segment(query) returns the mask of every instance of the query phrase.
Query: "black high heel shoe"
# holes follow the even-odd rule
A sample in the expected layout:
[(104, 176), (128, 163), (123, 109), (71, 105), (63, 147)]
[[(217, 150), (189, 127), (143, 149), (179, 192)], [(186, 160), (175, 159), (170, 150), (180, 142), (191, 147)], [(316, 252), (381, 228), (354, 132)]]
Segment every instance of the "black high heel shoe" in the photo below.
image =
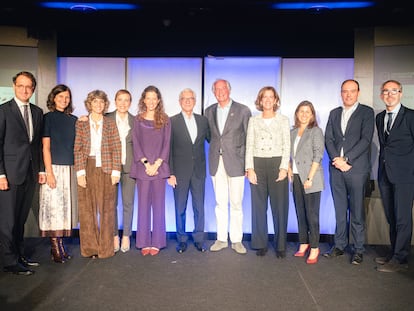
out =
[(276, 256), (277, 258), (281, 258), (281, 259), (286, 257), (286, 251), (276, 251)]
[(259, 256), (265, 256), (268, 250), (267, 248), (261, 248), (260, 250), (259, 248), (256, 252), (256, 255)]

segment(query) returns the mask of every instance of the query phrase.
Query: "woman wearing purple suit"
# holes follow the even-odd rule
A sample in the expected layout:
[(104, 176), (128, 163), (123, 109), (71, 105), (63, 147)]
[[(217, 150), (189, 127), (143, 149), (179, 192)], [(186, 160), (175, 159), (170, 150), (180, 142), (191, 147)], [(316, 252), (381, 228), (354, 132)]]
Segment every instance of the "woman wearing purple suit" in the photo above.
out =
[[(138, 222), (136, 234), (136, 247), (140, 249), (143, 256), (150, 254), (153, 256), (158, 254), (160, 249), (166, 247), (165, 202), (165, 195), (166, 179), (170, 176), (170, 172), (168, 163), (170, 147), (171, 124), (167, 115), (164, 111), (164, 106), (160, 91), (154, 86), (148, 86), (143, 92), (138, 104), (138, 114), (135, 120), (132, 134), (134, 155), (134, 162), (131, 168), (130, 176), (136, 179), (138, 192)], [(151, 223), (151, 214), (152, 216), (152, 226)]]

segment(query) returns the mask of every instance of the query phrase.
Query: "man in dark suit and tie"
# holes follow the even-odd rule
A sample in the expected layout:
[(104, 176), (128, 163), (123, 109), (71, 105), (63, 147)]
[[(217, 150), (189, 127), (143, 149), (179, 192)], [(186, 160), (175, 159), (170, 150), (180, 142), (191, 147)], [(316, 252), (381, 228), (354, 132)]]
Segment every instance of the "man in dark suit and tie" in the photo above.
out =
[(391, 246), (391, 251), (386, 257), (379, 257), (374, 260), (378, 263), (377, 270), (383, 272), (391, 272), (406, 271), (408, 267), (408, 258), (411, 250), (412, 222), (412, 213), (414, 194), (414, 111), (401, 104), (402, 92), (402, 86), (400, 82), (393, 80), (388, 80), (381, 85), (381, 98), (385, 105), (385, 110), (376, 116), (376, 123), (380, 147), (378, 178), (378, 183), (386, 217), (390, 227), (389, 230)]
[[(225, 80), (219, 79), (214, 82), (212, 90), (218, 102), (210, 106), (204, 111), (210, 125), (211, 139), (209, 149), (209, 169), (212, 180), (215, 193), (216, 203), (215, 211), (217, 224), (217, 239), (210, 248), (210, 251), (220, 251), (228, 246), (228, 227), (230, 227), (230, 234), (231, 246), (234, 251), (240, 254), (245, 254), (247, 251), (242, 242), (243, 234), (243, 216), (242, 203), (244, 191), (245, 175), (245, 162), (246, 138), (248, 123), (251, 116), (251, 111), (247, 106), (233, 101), (230, 97), (231, 87), (229, 82)], [(229, 201), (230, 203), (230, 226), (228, 220), (229, 216)]]
[(204, 206), (206, 170), (205, 149), (204, 145), (206, 140), (210, 141), (210, 133), (207, 118), (193, 112), (193, 109), (196, 103), (196, 96), (193, 90), (189, 89), (184, 89), (179, 96), (179, 101), (183, 112), (171, 117), (171, 134), (170, 171), (171, 175), (167, 182), (173, 187), (174, 194), (176, 215), (177, 245), (176, 250), (180, 253), (186, 252), (187, 246), (187, 237), (185, 228), (186, 222), (186, 210), (189, 191), (191, 191), (193, 212), (194, 216), (194, 229), (192, 236), (196, 249), (201, 252), (205, 252), (206, 248), (204, 244)]
[(328, 258), (338, 257), (344, 254), (344, 250), (348, 243), (348, 221), (347, 216), (349, 207), (349, 229), (354, 246), (351, 263), (357, 265), (363, 262), (365, 234), (365, 211), (364, 207), (365, 187), (366, 182), (369, 177), (371, 168), (370, 159), (370, 153), (374, 127), (374, 112), (372, 108), (357, 102), (360, 90), (359, 83), (355, 80), (350, 79), (343, 82), (341, 86), (341, 95), (344, 106), (333, 109), (330, 113), (325, 132), (325, 143), (327, 152), (331, 161), (330, 170), (330, 185), (334, 204), (336, 220), (335, 244), (329, 252), (323, 255)]
[(29, 72), (22, 71), (13, 77), (13, 88), (16, 97), (0, 106), (0, 200), (1, 204), (0, 213), (0, 246), (3, 271), (20, 275), (30, 275), (34, 273), (29, 267), (40, 265), (39, 263), (32, 261), (24, 256), (24, 226), (32, 203), (36, 182), (45, 183), (46, 179), (45, 174), (39, 174), (42, 170), (41, 142), (43, 111), (38, 107), (28, 102), (36, 89), (36, 78)]

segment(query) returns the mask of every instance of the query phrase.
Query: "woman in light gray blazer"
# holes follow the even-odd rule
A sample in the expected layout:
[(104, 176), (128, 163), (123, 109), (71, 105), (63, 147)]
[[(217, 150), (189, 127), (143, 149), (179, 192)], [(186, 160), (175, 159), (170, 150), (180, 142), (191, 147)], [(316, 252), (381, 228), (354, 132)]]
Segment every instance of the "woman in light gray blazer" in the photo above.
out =
[(290, 129), (288, 117), (277, 112), (280, 106), (279, 96), (274, 88), (270, 86), (265, 86), (259, 92), (255, 104), (257, 109), (263, 113), (251, 117), (248, 124), (246, 143), (246, 153), (245, 166), (251, 190), (252, 210), (252, 226), (251, 247), (256, 250), (257, 256), (264, 256), (268, 249), (268, 235), (267, 212), (269, 199), (272, 212), (274, 228), (274, 243), (277, 258), (284, 258), (286, 253), (287, 224), (289, 203), (288, 198), (288, 180), (287, 176), (290, 152)]
[(295, 122), (294, 127), (291, 132), (291, 160), (288, 173), (290, 181), (293, 182), (293, 194), (298, 222), (300, 249), (293, 255), (297, 257), (304, 257), (310, 246), (310, 251), (307, 261), (308, 265), (317, 263), (319, 254), (319, 215), (321, 192), (324, 188), (323, 170), (321, 163), (324, 151), (324, 139), (322, 131), (318, 126), (315, 115), (315, 110), (312, 103), (305, 100), (300, 103), (296, 109), (295, 114)]

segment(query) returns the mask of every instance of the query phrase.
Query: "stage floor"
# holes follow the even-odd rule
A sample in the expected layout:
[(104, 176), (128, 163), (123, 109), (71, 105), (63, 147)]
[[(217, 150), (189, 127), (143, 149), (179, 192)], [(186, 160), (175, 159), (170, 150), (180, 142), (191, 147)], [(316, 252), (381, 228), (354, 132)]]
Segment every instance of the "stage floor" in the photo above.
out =
[[(385, 254), (386, 246), (367, 246), (364, 262), (357, 266), (350, 264), (350, 254), (334, 259), (327, 259), (321, 256), (317, 265), (307, 265), (304, 258), (293, 258), (297, 243), (288, 242), (287, 258), (277, 259), (273, 248), (263, 257), (258, 257), (250, 248), (249, 241), (243, 242), (249, 251), (246, 255), (239, 255), (229, 248), (216, 253), (211, 252), (199, 253), (190, 243), (187, 252), (179, 255), (175, 250), (176, 242), (169, 239), (167, 248), (162, 250), (159, 255), (142, 257), (138, 249), (133, 248), (127, 253), (118, 253), (110, 259), (92, 259), (80, 257), (78, 238), (69, 239), (66, 243), (74, 258), (63, 264), (56, 264), (50, 260), (50, 248), (48, 239), (28, 238), (26, 245), (31, 258), (40, 261), (41, 265), (33, 276), (17, 276), (0, 272), (0, 310), (87, 310), (139, 310), (152, 311), (177, 310), (188, 311), (301, 310), (414, 310), (414, 260), (411, 258), (409, 272), (399, 273), (381, 273), (376, 271), (374, 257)], [(323, 242), (321, 252), (328, 251), (329, 245)], [(210, 240), (205, 243), (209, 246), (214, 242)]]

